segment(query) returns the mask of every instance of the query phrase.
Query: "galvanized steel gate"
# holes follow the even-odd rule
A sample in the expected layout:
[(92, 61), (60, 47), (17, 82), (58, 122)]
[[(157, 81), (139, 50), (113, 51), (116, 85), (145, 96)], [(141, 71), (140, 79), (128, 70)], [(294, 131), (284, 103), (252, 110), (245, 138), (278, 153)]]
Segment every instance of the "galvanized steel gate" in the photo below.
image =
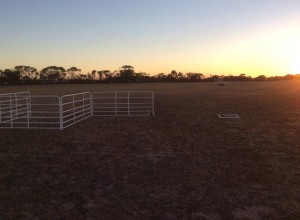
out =
[(63, 129), (90, 117), (95, 116), (145, 116), (154, 115), (154, 94), (150, 91), (116, 91), (114, 92), (86, 92), (61, 96), (32, 95), (28, 92), (24, 92), (0, 94), (0, 128), (55, 129), (63, 130)]

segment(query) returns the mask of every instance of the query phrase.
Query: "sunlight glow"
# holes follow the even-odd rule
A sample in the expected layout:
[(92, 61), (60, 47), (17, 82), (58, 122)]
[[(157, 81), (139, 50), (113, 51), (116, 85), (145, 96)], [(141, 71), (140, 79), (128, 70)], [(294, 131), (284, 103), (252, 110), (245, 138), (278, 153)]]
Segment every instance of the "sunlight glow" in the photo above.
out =
[(300, 74), (300, 56), (298, 57), (293, 61), (292, 60), (291, 69), (291, 73), (294, 74)]

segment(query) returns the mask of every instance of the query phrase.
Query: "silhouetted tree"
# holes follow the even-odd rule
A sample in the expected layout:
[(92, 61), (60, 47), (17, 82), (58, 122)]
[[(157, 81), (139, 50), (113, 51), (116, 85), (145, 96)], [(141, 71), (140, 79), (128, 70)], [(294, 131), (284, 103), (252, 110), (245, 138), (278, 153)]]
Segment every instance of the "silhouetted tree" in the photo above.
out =
[(1, 74), (1, 79), (2, 83), (7, 84), (16, 84), (20, 83), (20, 75), (21, 75), (19, 71), (7, 69), (5, 69)]
[(294, 75), (290, 74), (288, 74), (283, 77), (285, 80), (290, 80), (294, 79)]
[(212, 75), (209, 79), (208, 81), (212, 81), (212, 82), (219, 79), (223, 77), (224, 76)]
[(80, 74), (79, 79), (79, 80), (86, 81), (87, 79), (87, 75), (83, 74)]
[(167, 78), (169, 82), (173, 82), (177, 81), (178, 77), (178, 73), (174, 70), (172, 70), (170, 74), (167, 75)]
[(94, 81), (96, 76), (96, 72), (98, 71), (94, 70), (90, 73), (89, 71), (86, 75), (86, 80), (90, 82)]
[(113, 83), (118, 82), (122, 83), (135, 82), (201, 82), (199, 81), (208, 82), (212, 82), (215, 80), (222, 79), (225, 81), (237, 81), (241, 82), (246, 81), (257, 81), (261, 82), (266, 81), (291, 80), (300, 79), (300, 74), (294, 75), (289, 74), (284, 76), (273, 76), (267, 77), (264, 75), (260, 75), (254, 78), (252, 78), (243, 73), (237, 76), (231, 75), (211, 75), (205, 78), (204, 74), (200, 73), (189, 72), (184, 74), (173, 70), (168, 74), (161, 73), (151, 76), (144, 72), (135, 72), (134, 67), (130, 65), (121, 66), (118, 71), (102, 70), (98, 71), (94, 70), (86, 74), (82, 74), (80, 69), (73, 67), (66, 70), (63, 67), (51, 66), (44, 68), (39, 72), (33, 67), (23, 65), (19, 65), (11, 69), (0, 70), (0, 83), (3, 84), (33, 83), (44, 82), (58, 83), (66, 79), (70, 82), (87, 83), (97, 82), (106, 83)]
[(160, 82), (166, 82), (167, 81), (167, 77), (164, 73), (160, 73), (156, 75), (153, 76), (155, 77), (153, 77), (155, 81)]
[(243, 82), (252, 80), (253, 79), (249, 76), (245, 76), (247, 75), (243, 73), (241, 74), (240, 75), (235, 77), (237, 81)]
[(67, 68), (66, 75), (66, 79), (70, 79), (72, 80), (76, 79), (80, 76), (81, 72), (81, 69), (79, 69), (76, 67), (72, 67), (68, 69)]
[(137, 72), (139, 73), (134, 73), (133, 78), (133, 80), (131, 81), (140, 83), (143, 82), (150, 82), (151, 76), (150, 78), (149, 74), (142, 72)]
[(0, 72), (0, 82), (3, 82), (4, 77), (3, 73), (4, 73), (1, 69)]
[(119, 82), (123, 82), (127, 83), (132, 81), (133, 80), (134, 72), (135, 74), (134, 69), (134, 67), (130, 65), (126, 65), (122, 66), (118, 75), (118, 80)]
[(254, 78), (255, 81), (263, 82), (261, 81), (266, 81), (267, 77), (264, 75), (260, 75)]
[(187, 79), (188, 81), (197, 82), (202, 80), (204, 76), (202, 73), (196, 73), (190, 72), (186, 74)]
[(14, 70), (20, 72), (20, 78), (21, 80), (29, 82), (29, 81), (33, 80), (37, 80), (39, 75), (39, 74), (36, 68), (28, 66), (22, 65), (18, 65), (20, 66), (15, 66)]
[(110, 73), (110, 71), (108, 70), (99, 70), (101, 71), (97, 71), (98, 75), (99, 82), (100, 81), (105, 81), (108, 77), (109, 79)]
[(92, 80), (95, 80), (97, 77), (97, 72), (98, 71), (94, 70), (91, 72), (91, 76), (90, 76)]
[(65, 79), (66, 73), (65, 69), (62, 67), (53, 66), (49, 66), (41, 70), (40, 78), (43, 80), (47, 80), (51, 82), (63, 81), (61, 80)]

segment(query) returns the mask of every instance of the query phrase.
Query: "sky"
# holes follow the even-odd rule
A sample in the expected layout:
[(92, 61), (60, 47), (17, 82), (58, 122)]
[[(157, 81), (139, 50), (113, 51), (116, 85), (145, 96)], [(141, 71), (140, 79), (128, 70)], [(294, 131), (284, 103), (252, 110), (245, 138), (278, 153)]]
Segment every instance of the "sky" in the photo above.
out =
[(54, 65), (63, 67), (67, 69), (74, 66), (81, 69), (85, 73), (95, 70), (117, 70), (124, 65), (131, 65), (139, 72), (145, 72), (150, 74), (169, 73), (173, 70), (180, 72), (195, 72), (207, 75), (238, 75), (243, 73), (250, 76), (267, 75), (283, 75), (300, 73), (300, 0), (294, 0), (0, 0), (0, 69), (12, 68), (18, 65), (26, 65), (34, 67), (40, 70), (45, 67)]

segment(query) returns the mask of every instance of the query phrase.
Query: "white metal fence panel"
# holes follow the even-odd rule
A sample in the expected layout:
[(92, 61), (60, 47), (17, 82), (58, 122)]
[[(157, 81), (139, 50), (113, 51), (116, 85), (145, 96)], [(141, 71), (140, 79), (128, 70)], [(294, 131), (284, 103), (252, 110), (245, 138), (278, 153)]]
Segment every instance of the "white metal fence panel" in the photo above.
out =
[(25, 92), (0, 94), (0, 128), (25, 128), (48, 129), (63, 129), (90, 117), (93, 116), (137, 116), (154, 115), (154, 94), (150, 91), (118, 91), (116, 92), (96, 92), (92, 93), (88, 92), (60, 96), (31, 96), (29, 92)]
[(58, 96), (37, 96), (33, 95), (35, 96), (30, 96), (31, 106), (31, 114), (28, 120), (29, 124), (28, 123), (28, 128), (45, 129), (60, 129), (61, 127), (60, 104), (60, 97)]
[(61, 122), (59, 106), (60, 106), (60, 98), (57, 96), (30, 96), (30, 93), (17, 93), (14, 95), (0, 94), (0, 113), (1, 117), (0, 122), (0, 128), (26, 128), (49, 129), (59, 129)]
[(6, 124), (6, 126), (13, 126), (14, 121), (18, 120), (20, 118), (27, 117), (30, 113), (30, 104), (29, 93), (27, 92), (21, 92), (17, 93), (14, 93), (0, 94), (0, 123), (2, 124)]
[(85, 93), (80, 93), (68, 95), (65, 95), (61, 97), (61, 116), (62, 120), (61, 129), (68, 127), (91, 116), (92, 116), (92, 94), (89, 92), (83, 92)]
[(93, 115), (96, 116), (137, 116), (154, 115), (154, 96), (153, 92), (149, 91), (118, 91), (114, 92), (93, 92)]

